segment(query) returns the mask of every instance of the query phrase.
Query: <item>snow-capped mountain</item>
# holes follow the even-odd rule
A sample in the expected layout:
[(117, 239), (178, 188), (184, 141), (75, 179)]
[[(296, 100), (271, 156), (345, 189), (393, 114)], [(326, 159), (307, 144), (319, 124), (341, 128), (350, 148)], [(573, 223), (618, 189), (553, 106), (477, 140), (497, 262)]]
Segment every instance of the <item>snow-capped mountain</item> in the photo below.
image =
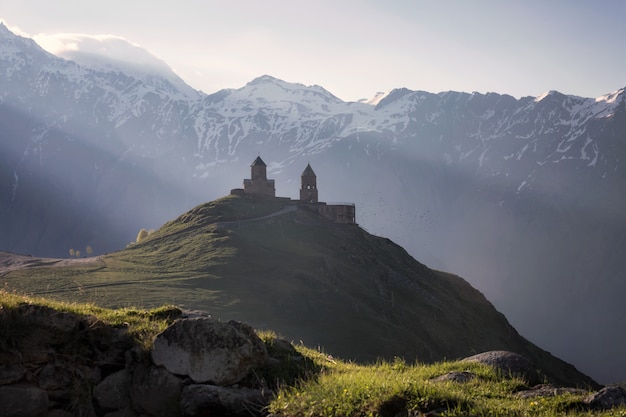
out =
[[(626, 270), (625, 211), (626, 105), (624, 88), (596, 99), (571, 96), (552, 91), (538, 97), (515, 98), (507, 95), (449, 92), (437, 93), (397, 89), (361, 102), (344, 102), (319, 86), (304, 86), (263, 75), (242, 87), (206, 95), (154, 73), (144, 75), (112, 65), (84, 65), (49, 54), (31, 40), (16, 36), (0, 23), (0, 250), (65, 257), (69, 250), (90, 246), (98, 253), (115, 250), (132, 241), (140, 228), (157, 227), (197, 204), (223, 196), (249, 176), (249, 165), (259, 153), (268, 165), (268, 175), (276, 180), (277, 195), (297, 198), (301, 171), (309, 162), (317, 174), (321, 201), (355, 201), (358, 223), (371, 232), (391, 238), (429, 266), (459, 273), (486, 294), (522, 333), (602, 381), (625, 378), (626, 368), (614, 368), (626, 346), (625, 317), (622, 295), (626, 290), (622, 272)], [(598, 346), (606, 346), (599, 359), (594, 356)]]

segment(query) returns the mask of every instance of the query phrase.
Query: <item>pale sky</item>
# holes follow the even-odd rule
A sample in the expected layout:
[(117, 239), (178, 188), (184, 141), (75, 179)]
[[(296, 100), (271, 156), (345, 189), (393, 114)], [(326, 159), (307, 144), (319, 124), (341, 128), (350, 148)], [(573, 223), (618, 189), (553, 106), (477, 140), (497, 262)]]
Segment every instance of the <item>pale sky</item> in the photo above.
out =
[(172, 67), (181, 78), (194, 88), (210, 93), (226, 88), (239, 88), (258, 76), (266, 74), (291, 82), (322, 86), (343, 100), (350, 101), (372, 97), (375, 93), (403, 87), (436, 93), (450, 90), (506, 93), (516, 97), (537, 96), (548, 90), (589, 97), (597, 97), (626, 86), (626, 0), (581, 1), (577, 0), (459, 0), (455, 1), (435, 0), (227, 0), (1, 0), (0, 17), (10, 29), (41, 38), (60, 33), (119, 36), (146, 49)]

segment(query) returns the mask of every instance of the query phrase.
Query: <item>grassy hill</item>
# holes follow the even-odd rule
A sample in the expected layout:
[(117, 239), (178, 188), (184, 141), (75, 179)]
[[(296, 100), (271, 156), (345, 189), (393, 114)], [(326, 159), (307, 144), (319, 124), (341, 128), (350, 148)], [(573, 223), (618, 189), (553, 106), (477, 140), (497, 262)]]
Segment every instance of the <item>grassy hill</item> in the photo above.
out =
[[(269, 383), (273, 393), (266, 411), (277, 417), (287, 417), (309, 415), (322, 416), (372, 416), (391, 417), (399, 415), (486, 416), (626, 416), (626, 406), (603, 411), (594, 410), (584, 401), (591, 391), (570, 389), (530, 391), (528, 381), (500, 373), (493, 368), (478, 363), (458, 361), (448, 361), (429, 364), (419, 363), (411, 364), (399, 359), (366, 365), (343, 361), (301, 344), (293, 346), (303, 359), (297, 362), (281, 356), (276, 334), (272, 332), (259, 332), (260, 336), (269, 352), (279, 359), (279, 365), (255, 369), (253, 378), (243, 384)], [(134, 344), (147, 360), (156, 335), (183, 313), (174, 306), (162, 306), (152, 310), (126, 308), (110, 310), (87, 304), (55, 302), (47, 299), (19, 296), (0, 290), (0, 352), (8, 352), (26, 342), (27, 337), (46, 316), (68, 317), (58, 313), (68, 313), (91, 323), (99, 323), (91, 329), (94, 334), (87, 336), (84, 330), (64, 352), (68, 361), (85, 361), (84, 348), (79, 341), (89, 340), (93, 343), (114, 333), (106, 333), (106, 329), (123, 329), (129, 343)], [(80, 415), (81, 405), (92, 402), (91, 395), (72, 397), (71, 407), (76, 415)], [(467, 379), (447, 378), (455, 374)], [(84, 391), (77, 390), (72, 395), (78, 395)], [(538, 395), (523, 395), (531, 392)]]
[(410, 361), (431, 362), (456, 359), (489, 350), (508, 350), (523, 354), (535, 362), (552, 381), (566, 385), (594, 385), (593, 381), (569, 365), (525, 340), (483, 296), (460, 277), (427, 268), (390, 240), (374, 236), (355, 225), (334, 224), (303, 208), (283, 208), (295, 204), (287, 200), (244, 196), (230, 196), (198, 206), (126, 249), (100, 257), (77, 261), (23, 260), (24, 267), (15, 266), (0, 269), (6, 289), (63, 300), (87, 302), (106, 307), (153, 307), (172, 303), (182, 308), (206, 310), (216, 318), (242, 320), (259, 329), (273, 329), (289, 339), (315, 346), (337, 357), (364, 362), (400, 357)]

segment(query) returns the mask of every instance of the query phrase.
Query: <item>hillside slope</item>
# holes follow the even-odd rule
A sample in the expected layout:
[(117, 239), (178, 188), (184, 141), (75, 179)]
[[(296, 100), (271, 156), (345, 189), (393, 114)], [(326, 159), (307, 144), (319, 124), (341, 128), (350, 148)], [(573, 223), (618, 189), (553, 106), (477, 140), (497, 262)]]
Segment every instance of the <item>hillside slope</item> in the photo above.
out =
[(271, 328), (291, 339), (318, 346), (335, 356), (362, 361), (399, 357), (426, 362), (460, 358), (488, 350), (511, 350), (531, 358), (555, 382), (568, 385), (594, 384), (590, 378), (524, 339), (479, 291), (457, 276), (429, 269), (388, 239), (374, 236), (355, 225), (339, 225), (325, 220), (305, 207), (283, 208), (296, 204), (291, 200), (241, 196), (229, 196), (199, 206), (168, 223), (142, 241), (123, 250), (87, 261), (0, 270), (8, 288), (50, 297), (94, 302), (109, 307), (135, 305), (143, 307), (174, 303), (184, 308), (205, 310), (222, 319), (244, 320), (259, 328)]

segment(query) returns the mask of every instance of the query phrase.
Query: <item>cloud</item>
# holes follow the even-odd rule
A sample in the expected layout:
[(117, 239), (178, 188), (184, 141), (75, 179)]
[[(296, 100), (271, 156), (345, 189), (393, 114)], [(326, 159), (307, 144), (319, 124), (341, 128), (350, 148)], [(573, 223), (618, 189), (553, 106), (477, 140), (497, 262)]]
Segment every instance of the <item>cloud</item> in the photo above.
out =
[(93, 35), (73, 33), (62, 33), (58, 34), (39, 34), (32, 37), (42, 48), (55, 55), (72, 60), (82, 65), (93, 66), (105, 65), (118, 67), (125, 70), (141, 69), (162, 74), (171, 74), (172, 70), (167, 64), (140, 46), (122, 37), (113, 35)]
[(82, 66), (104, 71), (120, 71), (144, 80), (146, 76), (156, 76), (167, 80), (180, 91), (188, 95), (195, 95), (194, 91), (180, 78), (168, 64), (154, 55), (146, 49), (120, 36), (106, 34), (102, 35), (94, 35), (75, 33), (60, 33), (56, 34), (39, 34), (32, 36), (33, 40), (39, 44), (42, 48), (55, 55), (75, 62)]

